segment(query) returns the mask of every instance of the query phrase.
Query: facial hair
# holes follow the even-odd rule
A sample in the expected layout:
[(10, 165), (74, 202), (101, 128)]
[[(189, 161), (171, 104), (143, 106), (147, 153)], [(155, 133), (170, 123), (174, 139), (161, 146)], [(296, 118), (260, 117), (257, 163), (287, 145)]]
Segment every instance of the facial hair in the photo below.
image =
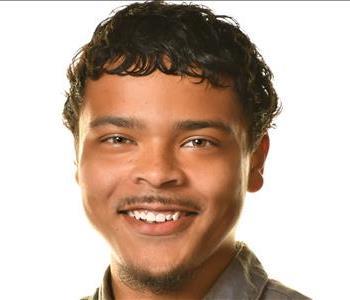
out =
[[(131, 264), (119, 263), (118, 266), (118, 274), (121, 281), (126, 285), (135, 290), (142, 291), (148, 291), (154, 294), (163, 294), (180, 290), (189, 279), (193, 277), (194, 270), (188, 266), (181, 265), (173, 268), (167, 272), (162, 274), (153, 274), (149, 271)], [(117, 211), (121, 211), (131, 205), (150, 203), (156, 203), (166, 205), (179, 205), (186, 207), (190, 210), (200, 211), (201, 207), (195, 199), (180, 197), (166, 197), (158, 195), (149, 195), (147, 196), (132, 196), (121, 198), (118, 202)]]
[(146, 270), (141, 269), (131, 265), (119, 264), (118, 269), (118, 274), (121, 281), (132, 289), (137, 290), (143, 292), (148, 291), (154, 294), (163, 294), (180, 290), (183, 286), (189, 279), (193, 277), (193, 271), (183, 266), (179, 266), (165, 273), (155, 275)]

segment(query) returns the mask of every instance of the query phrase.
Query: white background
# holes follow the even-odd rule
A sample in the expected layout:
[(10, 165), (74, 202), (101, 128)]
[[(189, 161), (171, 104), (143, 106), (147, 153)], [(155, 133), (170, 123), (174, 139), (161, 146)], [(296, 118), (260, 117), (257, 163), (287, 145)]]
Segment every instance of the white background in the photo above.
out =
[[(238, 231), (238, 238), (246, 241), (259, 257), (271, 276), (316, 299), (348, 299), (350, 241), (349, 237), (350, 133), (350, 86), (349, 81), (350, 55), (350, 2), (206, 2), (215, 12), (235, 17), (257, 46), (275, 75), (275, 86), (283, 103), (283, 112), (277, 120), (277, 129), (271, 130), (271, 148), (266, 167), (265, 186), (259, 193), (248, 195)], [(61, 123), (61, 113), (68, 84), (65, 76), (66, 68), (77, 49), (89, 40), (97, 24), (109, 15), (111, 10), (126, 2), (0, 2), (0, 273), (1, 299), (76, 299), (90, 293), (99, 283), (109, 259), (109, 248), (87, 221), (83, 213), (78, 186), (74, 182), (74, 154), (72, 137)]]

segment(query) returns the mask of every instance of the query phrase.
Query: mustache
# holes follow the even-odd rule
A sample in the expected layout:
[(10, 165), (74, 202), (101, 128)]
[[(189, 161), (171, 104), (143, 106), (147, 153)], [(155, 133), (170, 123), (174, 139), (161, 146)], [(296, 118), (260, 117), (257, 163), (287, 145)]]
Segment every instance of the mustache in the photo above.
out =
[(144, 196), (127, 196), (119, 199), (117, 207), (117, 211), (126, 210), (130, 206), (134, 205), (151, 204), (161, 204), (167, 206), (171, 206), (171, 205), (184, 207), (189, 210), (199, 211), (202, 209), (200, 205), (196, 201), (191, 198), (177, 197), (170, 197), (158, 195), (146, 195)]

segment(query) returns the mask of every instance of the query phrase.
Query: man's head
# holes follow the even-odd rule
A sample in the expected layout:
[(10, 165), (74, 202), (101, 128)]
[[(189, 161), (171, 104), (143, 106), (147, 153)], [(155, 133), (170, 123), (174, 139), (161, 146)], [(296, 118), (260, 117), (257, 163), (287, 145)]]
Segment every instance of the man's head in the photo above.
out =
[(124, 282), (134, 287), (147, 288), (155, 292), (164, 291), (179, 284), (195, 270), (208, 263), (217, 253), (231, 242), (230, 234), (239, 217), (245, 192), (258, 190), (262, 185), (263, 164), (268, 150), (267, 130), (278, 111), (277, 97), (271, 82), (271, 72), (249, 39), (229, 17), (216, 16), (207, 9), (194, 5), (148, 2), (129, 5), (101, 23), (97, 28), (90, 42), (81, 49), (68, 70), (68, 77), (71, 84), (64, 110), (65, 123), (75, 137), (77, 156), (77, 179), (82, 191), (85, 210), (90, 220), (112, 246), (114, 264)]

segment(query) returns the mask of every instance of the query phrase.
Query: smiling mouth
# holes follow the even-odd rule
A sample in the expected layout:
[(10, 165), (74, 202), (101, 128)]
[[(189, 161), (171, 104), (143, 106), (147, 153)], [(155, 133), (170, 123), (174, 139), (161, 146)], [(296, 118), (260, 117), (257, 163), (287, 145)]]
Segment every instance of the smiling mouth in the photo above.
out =
[(175, 222), (185, 217), (198, 215), (198, 213), (197, 212), (183, 211), (164, 211), (140, 210), (121, 210), (123, 211), (119, 211), (119, 213), (130, 217), (134, 219), (145, 223), (152, 224), (158, 224), (170, 222)]

